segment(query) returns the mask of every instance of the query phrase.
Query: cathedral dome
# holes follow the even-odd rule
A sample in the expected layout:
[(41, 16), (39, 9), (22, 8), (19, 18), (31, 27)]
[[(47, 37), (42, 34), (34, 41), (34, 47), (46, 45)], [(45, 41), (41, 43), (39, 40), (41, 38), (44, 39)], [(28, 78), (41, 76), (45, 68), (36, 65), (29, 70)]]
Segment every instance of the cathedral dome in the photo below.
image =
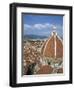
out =
[(42, 55), (46, 57), (53, 58), (62, 58), (63, 56), (63, 43), (62, 39), (58, 36), (56, 32), (53, 32), (52, 34), (46, 41), (43, 45), (41, 51)]

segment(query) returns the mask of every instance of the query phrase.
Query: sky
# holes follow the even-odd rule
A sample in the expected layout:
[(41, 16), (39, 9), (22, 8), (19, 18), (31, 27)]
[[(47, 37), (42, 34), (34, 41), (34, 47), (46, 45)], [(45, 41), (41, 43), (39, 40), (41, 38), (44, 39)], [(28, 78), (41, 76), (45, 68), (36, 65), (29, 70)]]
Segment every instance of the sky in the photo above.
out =
[(56, 30), (55, 30), (60, 37), (63, 37), (63, 16), (59, 15), (44, 15), (30, 14), (24, 14), (22, 15), (23, 25), (23, 31), (24, 33), (22, 34), (27, 35), (33, 35), (44, 36), (49, 37), (54, 30), (53, 29), (55, 26)]

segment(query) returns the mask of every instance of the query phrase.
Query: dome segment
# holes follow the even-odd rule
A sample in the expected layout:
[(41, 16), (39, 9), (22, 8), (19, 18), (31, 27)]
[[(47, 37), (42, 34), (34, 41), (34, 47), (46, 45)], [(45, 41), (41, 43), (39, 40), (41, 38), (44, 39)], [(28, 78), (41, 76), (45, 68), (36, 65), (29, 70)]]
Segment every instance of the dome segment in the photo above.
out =
[(41, 51), (42, 55), (46, 57), (53, 58), (62, 58), (63, 56), (63, 44), (61, 39), (58, 35), (57, 37), (57, 33), (55, 32), (53, 32), (51, 37), (48, 38), (48, 39), (44, 44)]

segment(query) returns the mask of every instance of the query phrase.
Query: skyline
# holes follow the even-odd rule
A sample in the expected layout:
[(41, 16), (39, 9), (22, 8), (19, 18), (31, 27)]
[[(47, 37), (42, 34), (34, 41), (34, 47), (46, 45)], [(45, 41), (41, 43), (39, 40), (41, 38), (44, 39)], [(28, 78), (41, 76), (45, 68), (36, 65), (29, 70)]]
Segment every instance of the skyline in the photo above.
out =
[(23, 26), (24, 36), (30, 35), (34, 35), (38, 36), (36, 35), (40, 36), (44, 36), (49, 37), (53, 31), (53, 27), (56, 27), (56, 30), (55, 30), (59, 36), (63, 38), (63, 16), (57, 15), (41, 15), (27, 14), (23, 14), (22, 16), (23, 22)]

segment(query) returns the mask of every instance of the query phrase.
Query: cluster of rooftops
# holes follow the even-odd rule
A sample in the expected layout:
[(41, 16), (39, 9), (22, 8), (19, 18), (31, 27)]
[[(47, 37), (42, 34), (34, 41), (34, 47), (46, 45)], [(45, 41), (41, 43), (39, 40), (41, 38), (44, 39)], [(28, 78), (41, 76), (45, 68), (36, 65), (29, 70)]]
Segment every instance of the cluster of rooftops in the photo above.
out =
[[(34, 75), (36, 73), (37, 74), (45, 74), (50, 73), (54, 72), (52, 73), (57, 72), (63, 72), (63, 67), (56, 69), (55, 70), (55, 66), (54, 68), (55, 64), (51, 64), (52, 65), (47, 64), (47, 62), (49, 61), (49, 64), (51, 62), (55, 63), (58, 62), (58, 64), (62, 62), (63, 62), (63, 42), (61, 38), (59, 37), (55, 31), (53, 31), (51, 37), (50, 36), (47, 40), (42, 43), (41, 48), (39, 53), (36, 49), (33, 48), (35, 47), (31, 47), (31, 46), (25, 49), (24, 56), (24, 58), (26, 65), (24, 66), (29, 67), (24, 70), (27, 71), (25, 73), (26, 75), (28, 71), (29, 74), (28, 69), (29, 68), (30, 68), (31, 65), (35, 66), (34, 67), (34, 73), (35, 71)], [(47, 59), (46, 60), (45, 62), (45, 58), (47, 58), (49, 58), (49, 60), (47, 61)], [(32, 66), (31, 68), (33, 69)]]

